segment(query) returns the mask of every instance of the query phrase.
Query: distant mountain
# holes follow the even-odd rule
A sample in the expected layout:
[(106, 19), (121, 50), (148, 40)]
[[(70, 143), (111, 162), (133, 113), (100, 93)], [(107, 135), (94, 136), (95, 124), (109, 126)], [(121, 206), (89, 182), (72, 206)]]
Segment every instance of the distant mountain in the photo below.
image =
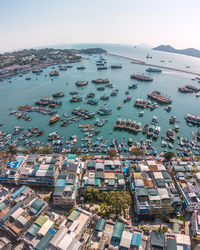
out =
[(179, 50), (181, 49), (176, 49), (169, 45), (161, 45), (152, 49), (154, 50), (168, 52), (174, 53), (181, 54), (189, 56), (196, 57), (200, 58), (200, 50), (194, 49), (195, 48), (190, 48)]

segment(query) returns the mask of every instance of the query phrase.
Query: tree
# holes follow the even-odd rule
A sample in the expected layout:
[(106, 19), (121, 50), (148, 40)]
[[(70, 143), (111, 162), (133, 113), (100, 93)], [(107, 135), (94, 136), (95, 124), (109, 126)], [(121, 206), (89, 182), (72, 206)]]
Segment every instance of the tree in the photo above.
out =
[(100, 193), (99, 199), (101, 202), (105, 202), (108, 203), (109, 201), (109, 196), (108, 192), (104, 191)]
[(91, 186), (88, 186), (85, 190), (85, 192), (84, 197), (86, 201), (91, 202), (98, 202), (99, 198), (99, 190)]
[(38, 148), (34, 146), (35, 147), (31, 147), (30, 150), (30, 152), (34, 154), (35, 153), (38, 151)]
[(140, 148), (135, 147), (131, 149), (130, 153), (131, 155), (140, 156), (145, 156), (145, 151), (144, 150)]
[(52, 154), (53, 152), (50, 146), (44, 146), (46, 147), (41, 147), (39, 151), (40, 151), (41, 154)]
[(174, 157), (174, 153), (169, 151), (168, 152), (164, 154), (164, 158), (168, 161), (169, 161), (173, 158), (171, 157)]
[(17, 154), (18, 150), (13, 146), (15, 145), (10, 144), (8, 147), (8, 153), (13, 154), (11, 155)]
[(114, 149), (110, 149), (109, 151), (108, 149), (107, 155), (111, 158), (116, 157), (117, 153), (118, 152)]

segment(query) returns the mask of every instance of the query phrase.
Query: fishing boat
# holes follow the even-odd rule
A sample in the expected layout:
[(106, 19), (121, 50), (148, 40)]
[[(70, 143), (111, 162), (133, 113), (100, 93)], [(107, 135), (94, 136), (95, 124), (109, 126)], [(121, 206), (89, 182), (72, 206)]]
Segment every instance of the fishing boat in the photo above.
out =
[(109, 96), (104, 95), (100, 97), (100, 100), (109, 100)]
[(133, 129), (134, 132), (137, 133), (141, 131), (142, 130), (141, 126), (141, 122), (136, 122), (135, 127)]
[(176, 120), (176, 116), (171, 116), (169, 119), (169, 123), (172, 124), (177, 123), (175, 122), (179, 122)]
[(132, 84), (127, 87), (130, 89), (136, 89), (138, 87), (137, 84)]
[(124, 103), (131, 101), (131, 96), (128, 96), (128, 97), (124, 99)]
[(153, 136), (153, 134), (155, 127), (154, 125), (150, 125), (148, 130), (147, 133), (148, 138), (149, 137)]
[(139, 74), (132, 74), (131, 77), (131, 79), (135, 79), (139, 81), (143, 81), (148, 82), (153, 81), (153, 78), (150, 77), (145, 75)]
[(88, 93), (86, 98), (91, 98), (95, 97), (95, 92), (90, 92)]
[(98, 103), (98, 101), (93, 99), (90, 100), (89, 101), (88, 99), (87, 104), (93, 105), (97, 105)]
[(142, 112), (139, 112), (139, 117), (143, 117), (144, 115), (144, 111), (140, 111)]
[(50, 119), (49, 122), (51, 124), (52, 124), (59, 120), (60, 118), (60, 116), (58, 115), (56, 115)]
[(200, 130), (199, 128), (196, 134), (197, 139), (200, 141)]
[(60, 97), (64, 97), (66, 95), (62, 92), (57, 92), (51, 96), (54, 98)]
[(101, 66), (97, 67), (97, 70), (107, 70), (109, 68), (106, 66)]
[(33, 68), (32, 73), (37, 73), (35, 74), (39, 73), (44, 72), (39, 68), (35, 69), (34, 70)]
[(147, 95), (149, 98), (154, 100), (162, 104), (171, 104), (172, 102), (172, 100), (168, 98), (163, 95), (162, 95), (160, 91), (153, 91), (152, 93)]
[(58, 76), (59, 75), (59, 71), (52, 71), (48, 74), (51, 76)]
[(156, 125), (158, 122), (158, 120), (156, 116), (153, 116), (151, 124), (154, 125)]
[(167, 142), (164, 140), (162, 140), (161, 143), (161, 147), (166, 147), (167, 146)]
[(78, 65), (77, 70), (83, 70), (87, 67), (83, 66), (79, 66)]
[(76, 84), (76, 86), (81, 87), (87, 85), (88, 85), (88, 81), (78, 81), (74, 84)]
[(189, 112), (185, 118), (188, 123), (188, 124), (199, 125), (200, 125), (200, 116), (198, 116), (195, 114), (189, 114)]
[(145, 124), (143, 130), (142, 131), (144, 134), (148, 132), (149, 128), (149, 125), (147, 124)]
[(153, 138), (156, 139), (159, 137), (161, 128), (158, 126), (156, 126), (153, 132)]
[(68, 67), (66, 66), (59, 66), (59, 70), (64, 71), (66, 71)]
[(109, 79), (105, 78), (106, 79), (100, 78), (99, 79), (93, 80), (92, 79), (92, 83), (101, 84), (109, 83)]
[(172, 129), (168, 129), (166, 133), (167, 136), (173, 143), (175, 139), (175, 137), (174, 133)]
[(133, 145), (133, 140), (134, 139), (130, 138), (128, 140), (128, 145), (131, 146)]
[(194, 91), (194, 90), (187, 88), (183, 87), (179, 87), (178, 90), (182, 93), (193, 93)]
[(168, 112), (170, 112), (172, 109), (172, 105), (167, 106), (169, 107), (163, 108)]
[(179, 126), (177, 125), (175, 125), (174, 130), (175, 132), (179, 132)]
[(105, 90), (105, 87), (101, 86), (102, 87), (98, 87), (97, 90), (101, 91)]
[(72, 96), (72, 99), (71, 97), (70, 102), (81, 102), (83, 98), (78, 96)]
[(32, 78), (29, 77), (25, 78), (25, 80), (32, 80), (30, 79)]
[(122, 104), (119, 104), (117, 108), (119, 111), (122, 107)]
[(110, 115), (112, 111), (112, 110), (106, 107), (100, 107), (98, 111), (97, 112), (98, 114), (103, 115)]
[(76, 95), (80, 93), (78, 91), (74, 91), (69, 93), (71, 94), (69, 95)]
[(111, 69), (121, 69), (123, 67), (119, 64), (115, 65), (111, 65)]
[(113, 90), (110, 95), (113, 96), (117, 96), (117, 91)]
[(163, 71), (161, 69), (155, 68), (151, 68), (151, 67), (145, 70), (148, 72), (157, 73), (161, 73)]

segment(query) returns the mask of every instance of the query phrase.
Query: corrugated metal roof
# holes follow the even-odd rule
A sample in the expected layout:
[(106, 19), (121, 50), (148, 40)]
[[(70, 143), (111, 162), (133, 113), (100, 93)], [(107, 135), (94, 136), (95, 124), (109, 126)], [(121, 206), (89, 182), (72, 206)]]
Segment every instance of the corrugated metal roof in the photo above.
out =
[(24, 211), (24, 209), (20, 207), (21, 208), (19, 208), (10, 216), (14, 219), (18, 219), (16, 218), (19, 217)]
[(166, 242), (167, 244), (167, 250), (177, 250), (177, 246), (176, 239), (174, 238), (167, 238)]
[(21, 194), (21, 192), (28, 186), (24, 185), (22, 187), (18, 189), (15, 193), (13, 193), (11, 197), (14, 199), (20, 194)]
[(100, 232), (103, 232), (105, 228), (107, 222), (104, 218), (100, 218), (97, 223), (95, 229), (96, 230)]
[(53, 234), (52, 234), (49, 232), (46, 233), (46, 234), (40, 241), (37, 245), (36, 248), (38, 250), (45, 250), (45, 248), (46, 248), (48, 244), (51, 240), (53, 238)]
[(54, 223), (54, 222), (48, 219), (43, 225), (40, 229), (38, 233), (39, 234), (43, 236), (47, 233), (47, 231), (51, 228)]
[(156, 231), (152, 231), (150, 237), (151, 237), (150, 240), (152, 246), (154, 246), (164, 248), (164, 242), (165, 238), (164, 234)]
[(136, 233), (134, 232), (132, 236), (131, 242), (131, 246), (135, 246), (139, 247), (141, 243), (142, 237), (142, 235), (138, 233)]
[(114, 227), (113, 234), (112, 232), (111, 244), (114, 246), (120, 245), (119, 244), (121, 240), (122, 235), (124, 228), (124, 224), (120, 222), (117, 222)]
[(35, 224), (36, 224), (41, 227), (42, 227), (42, 226), (47, 220), (47, 218), (41, 215), (40, 215), (35, 222)]
[(132, 235), (133, 234), (128, 231), (125, 231), (124, 229), (120, 243), (120, 247), (122, 248), (129, 249), (131, 244)]
[(66, 179), (57, 179), (55, 186), (56, 187), (64, 187), (66, 182)]
[(95, 179), (104, 179), (104, 172), (96, 172), (95, 175)]
[(63, 238), (58, 245), (58, 249), (64, 250), (68, 249), (68, 248), (71, 243), (73, 239), (71, 234), (66, 234)]
[(44, 205), (45, 204), (44, 201), (41, 200), (37, 198), (32, 202), (31, 207), (37, 211), (39, 211)]
[(40, 229), (40, 226), (34, 223), (27, 231), (27, 233), (32, 235), (32, 237), (35, 237), (37, 233)]
[(5, 222), (10, 216), (11, 215), (15, 212), (18, 208), (23, 206), (23, 203), (22, 202), (18, 202), (15, 206), (10, 209), (1, 219), (2, 222)]
[(68, 230), (69, 229), (64, 226), (62, 226), (57, 232), (53, 238), (51, 239), (50, 244), (55, 247), (57, 247), (61, 240), (67, 232)]
[(99, 179), (95, 179), (95, 186), (99, 186), (101, 184), (101, 180)]

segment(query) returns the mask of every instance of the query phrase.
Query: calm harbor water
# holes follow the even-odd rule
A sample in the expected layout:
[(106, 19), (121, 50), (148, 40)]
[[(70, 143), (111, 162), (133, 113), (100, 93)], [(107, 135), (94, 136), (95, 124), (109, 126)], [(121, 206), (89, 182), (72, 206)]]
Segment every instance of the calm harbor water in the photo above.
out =
[[(122, 64), (122, 69), (109, 69), (97, 72), (96, 61), (100, 57), (97, 55), (89, 56), (82, 62), (73, 64), (73, 68), (71, 68), (66, 71), (60, 71), (59, 77), (54, 77), (52, 81), (49, 75), (52, 67), (47, 67), (40, 75), (36, 75), (31, 72), (22, 77), (14, 76), (11, 83), (6, 80), (0, 83), (0, 123), (4, 124), (0, 129), (6, 132), (12, 133), (14, 126), (35, 127), (43, 128), (45, 132), (41, 137), (37, 138), (42, 142), (47, 142), (47, 137), (50, 132), (56, 131), (67, 139), (72, 134), (77, 134), (79, 143), (83, 135), (78, 126), (80, 124), (93, 124), (96, 118), (105, 119), (109, 120), (101, 129), (101, 134), (105, 140), (112, 141), (114, 137), (120, 139), (132, 137), (135, 140), (146, 139), (146, 136), (141, 133), (134, 135), (124, 131), (114, 131), (113, 126), (116, 120), (120, 117), (124, 119), (129, 119), (142, 122), (142, 126), (147, 123), (150, 124), (153, 116), (157, 116), (161, 130), (161, 135), (166, 135), (167, 129), (175, 126), (169, 124), (168, 119), (174, 114), (180, 122), (179, 124), (180, 130), (179, 134), (183, 137), (192, 138), (192, 131), (196, 132), (198, 127), (189, 127), (186, 123), (184, 117), (189, 113), (194, 113), (200, 116), (199, 107), (200, 99), (193, 94), (183, 94), (178, 91), (178, 87), (190, 84), (200, 88), (200, 83), (191, 80), (192, 75), (167, 70), (163, 70), (161, 74), (152, 73), (153, 82), (140, 82), (130, 79), (130, 75), (134, 73), (145, 73), (147, 66), (142, 65), (132, 64), (129, 60), (108, 55), (104, 56), (107, 61), (107, 66), (114, 64)], [(61, 127), (59, 121), (51, 126), (48, 123), (50, 116), (37, 113), (30, 113), (32, 120), (29, 122), (19, 119), (15, 115), (10, 116), (8, 108), (16, 111), (18, 106), (27, 104), (32, 106), (35, 101), (45, 97), (49, 97), (57, 91), (61, 91), (65, 93), (65, 98), (60, 98), (62, 104), (57, 110), (59, 115), (66, 113), (71, 116), (71, 110), (76, 107), (80, 106), (96, 112), (100, 106), (106, 106), (112, 109), (112, 115), (100, 117), (97, 113), (94, 119), (75, 122), (66, 127)], [(131, 46), (95, 44), (80, 44), (78, 45), (72, 45), (60, 46), (63, 48), (79, 48), (98, 47), (105, 48), (108, 52), (131, 57), (136, 59), (154, 64), (184, 69), (187, 64), (192, 72), (198, 72), (200, 68), (200, 59), (179, 55), (138, 48)], [(164, 110), (164, 106), (159, 105), (154, 111), (144, 110), (144, 117), (137, 116), (141, 110), (133, 107), (133, 104), (137, 98), (147, 99), (147, 94), (154, 90), (158, 90), (172, 99), (172, 110), (169, 114)], [(99, 101), (99, 105), (95, 106), (87, 105), (85, 97), (90, 90), (96, 93), (95, 99), (99, 99), (104, 94), (109, 95), (113, 89), (105, 88), (105, 91), (96, 91), (97, 85), (90, 81), (98, 78), (108, 78), (115, 88), (119, 89), (118, 95), (114, 97), (110, 97), (108, 101)], [(79, 91), (79, 95), (85, 99), (80, 103), (70, 103), (70, 92), (75, 90)], [(128, 90), (132, 98), (131, 102), (123, 103), (124, 98), (126, 97), (125, 92), (131, 83), (138, 83), (138, 89)], [(79, 80), (85, 80), (89, 82), (89, 85), (79, 88), (74, 83)], [(161, 148), (161, 137), (156, 141), (152, 142), (160, 152)], [(87, 66), (85, 70), (76, 70), (79, 65)], [(117, 110), (118, 104), (123, 104), (122, 110)], [(145, 59), (148, 52), (152, 59)], [(24, 80), (27, 76), (32, 78), (28, 81)], [(160, 60), (165, 60), (165, 63), (161, 63)], [(54, 69), (59, 69), (56, 65)], [(108, 133), (113, 130), (112, 134)]]

